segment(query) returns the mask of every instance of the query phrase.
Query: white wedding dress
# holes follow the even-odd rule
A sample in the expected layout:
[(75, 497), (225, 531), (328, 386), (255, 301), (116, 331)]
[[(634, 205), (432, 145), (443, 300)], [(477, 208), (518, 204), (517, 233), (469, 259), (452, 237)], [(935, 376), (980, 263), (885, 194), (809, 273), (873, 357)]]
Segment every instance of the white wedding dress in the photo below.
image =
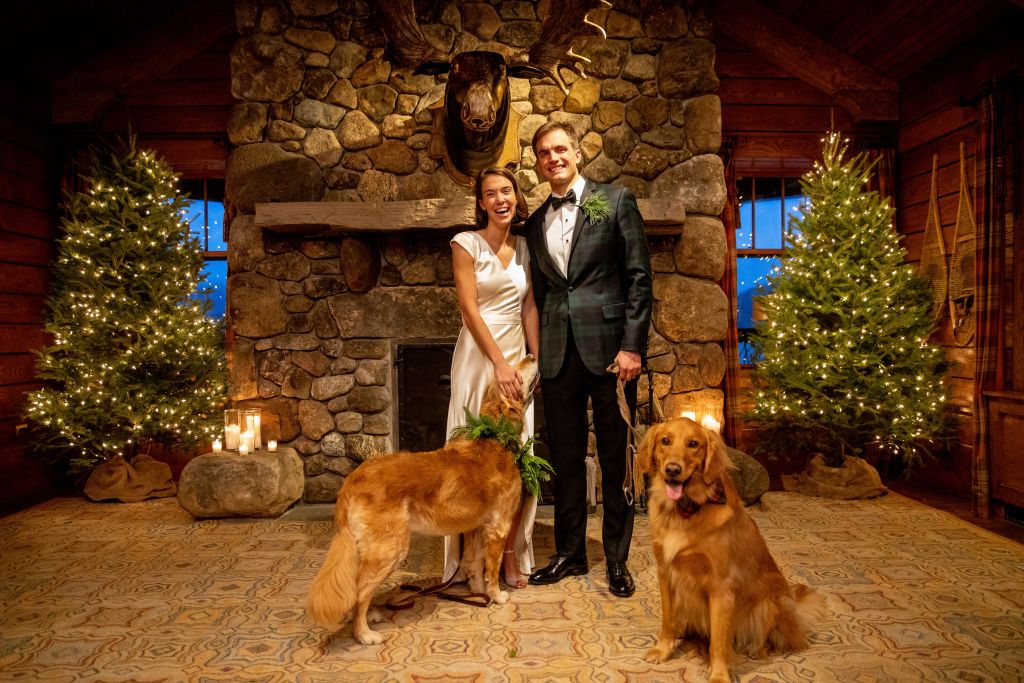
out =
[[(473, 258), (479, 311), (494, 340), (510, 364), (517, 364), (527, 353), (521, 316), (522, 304), (529, 290), (529, 257), (525, 238), (517, 236), (515, 254), (506, 269), (481, 235), (470, 231), (457, 234), (451, 241), (463, 247)], [(465, 408), (475, 414), (479, 413), (485, 391), (494, 378), (493, 365), (479, 348), (470, 332), (463, 326), (460, 332), (453, 356), (451, 371), (451, 395), (447, 423), (447, 435), (456, 427), (465, 424)], [(534, 567), (532, 536), (537, 504), (536, 496), (529, 496), (525, 504), (515, 540), (514, 550), (521, 573), (529, 575)], [(442, 579), (446, 580), (455, 575), (459, 565), (458, 537), (444, 537), (445, 565)], [(526, 441), (533, 433), (533, 406), (532, 401), (525, 412), (522, 438)]]

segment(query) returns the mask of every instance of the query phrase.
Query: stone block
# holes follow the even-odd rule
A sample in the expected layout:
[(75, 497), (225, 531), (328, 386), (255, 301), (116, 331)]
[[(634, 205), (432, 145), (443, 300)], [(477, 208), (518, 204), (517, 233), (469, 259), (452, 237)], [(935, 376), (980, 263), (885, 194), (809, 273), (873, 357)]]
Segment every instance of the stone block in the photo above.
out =
[(230, 517), (278, 517), (302, 496), (305, 486), (302, 460), (293, 449), (281, 446), (275, 454), (262, 450), (243, 456), (233, 453), (211, 453), (197, 457), (186, 465), (180, 476), (178, 498), (179, 505), (198, 519)]

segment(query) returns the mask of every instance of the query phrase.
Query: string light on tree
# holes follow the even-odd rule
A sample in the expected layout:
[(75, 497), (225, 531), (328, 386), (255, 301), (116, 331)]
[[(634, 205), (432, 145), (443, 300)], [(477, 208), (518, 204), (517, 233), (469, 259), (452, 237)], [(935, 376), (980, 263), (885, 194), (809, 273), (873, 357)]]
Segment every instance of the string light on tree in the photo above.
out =
[(177, 195), (177, 178), (168, 165), (150, 152), (136, 150), (132, 141), (120, 149), (94, 150), (86, 191), (67, 195), (46, 325), (54, 343), (38, 352), (38, 374), (49, 386), (29, 395), (27, 414), (34, 424), (40, 445), (52, 447), (72, 470), (89, 468), (116, 456), (131, 457), (151, 443), (191, 443), (212, 438), (219, 429), (219, 408), (223, 405), (226, 389), (222, 331), (218, 322), (207, 319), (202, 250), (181, 219), (184, 199)]
[(780, 266), (769, 277), (773, 291), (760, 299), (768, 321), (758, 325), (751, 339), (763, 358), (758, 362), (756, 403), (751, 416), (765, 431), (768, 442), (790, 450), (797, 445), (822, 452), (830, 466), (841, 466), (846, 456), (862, 455), (866, 446), (875, 443), (914, 461), (927, 440), (941, 433), (946, 392), (943, 375), (948, 366), (937, 347), (926, 344), (932, 330), (930, 289), (905, 260), (905, 252), (892, 225), (893, 208), (875, 192), (863, 191), (873, 169), (864, 153), (844, 161), (848, 146), (838, 133), (830, 133), (823, 141), (823, 160), (801, 179), (802, 192), (810, 199), (801, 214), (793, 215)]

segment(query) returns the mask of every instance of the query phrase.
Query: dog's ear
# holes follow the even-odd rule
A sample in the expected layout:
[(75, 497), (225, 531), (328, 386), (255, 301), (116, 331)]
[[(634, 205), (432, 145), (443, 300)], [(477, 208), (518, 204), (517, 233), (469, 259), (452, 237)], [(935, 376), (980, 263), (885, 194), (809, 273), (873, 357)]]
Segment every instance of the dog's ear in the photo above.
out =
[(637, 449), (635, 467), (640, 472), (650, 472), (653, 466), (653, 457), (654, 449), (663, 426), (660, 424), (652, 424), (648, 429)]
[(729, 458), (725, 443), (718, 433), (702, 427), (706, 443), (706, 454), (702, 477), (706, 485), (710, 485), (721, 478), (729, 466)]

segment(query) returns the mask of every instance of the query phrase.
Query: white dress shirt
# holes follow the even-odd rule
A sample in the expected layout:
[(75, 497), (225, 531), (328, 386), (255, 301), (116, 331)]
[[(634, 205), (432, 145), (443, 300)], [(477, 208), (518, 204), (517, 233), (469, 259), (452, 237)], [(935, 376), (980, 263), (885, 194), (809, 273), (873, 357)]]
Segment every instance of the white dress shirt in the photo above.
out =
[(550, 205), (545, 215), (545, 233), (546, 245), (553, 260), (563, 276), (567, 276), (567, 268), (575, 226), (579, 209), (578, 204), (585, 187), (586, 180), (580, 174), (569, 189), (575, 192), (577, 204), (564, 204), (556, 209)]

